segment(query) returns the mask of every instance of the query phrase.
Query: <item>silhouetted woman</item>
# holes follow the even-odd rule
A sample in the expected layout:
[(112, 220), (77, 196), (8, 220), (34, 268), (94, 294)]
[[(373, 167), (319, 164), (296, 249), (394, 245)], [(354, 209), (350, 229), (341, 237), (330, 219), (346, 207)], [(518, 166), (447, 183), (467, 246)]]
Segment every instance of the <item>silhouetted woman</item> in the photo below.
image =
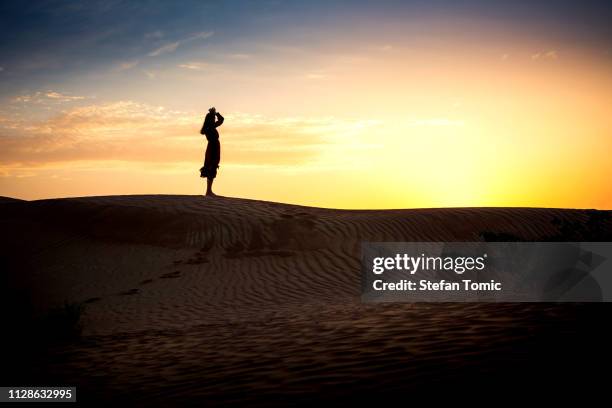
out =
[(208, 142), (205, 154), (204, 164), (200, 171), (200, 177), (207, 178), (207, 187), (205, 195), (210, 196), (216, 196), (212, 191), (213, 181), (217, 174), (217, 170), (219, 166), (220, 158), (220, 149), (219, 134), (216, 128), (220, 126), (225, 121), (222, 115), (216, 111), (215, 107), (211, 107), (205, 118), (203, 126), (200, 133), (206, 136)]

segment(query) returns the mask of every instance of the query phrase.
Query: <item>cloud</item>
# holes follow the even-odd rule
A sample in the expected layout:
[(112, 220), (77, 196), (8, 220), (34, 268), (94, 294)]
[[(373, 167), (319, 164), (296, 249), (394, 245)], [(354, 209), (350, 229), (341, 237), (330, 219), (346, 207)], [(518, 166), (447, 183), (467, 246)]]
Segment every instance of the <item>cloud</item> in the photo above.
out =
[(209, 64), (204, 62), (187, 62), (189, 63), (179, 64), (178, 67), (191, 70), (195, 70), (200, 71), (204, 69), (209, 66)]
[(44, 104), (52, 102), (70, 102), (74, 101), (83, 100), (87, 98), (84, 96), (76, 96), (50, 90), (45, 91), (39, 91), (33, 94), (27, 94), (14, 97), (12, 100), (13, 103), (23, 103), (40, 104)]
[(206, 39), (212, 36), (215, 33), (212, 31), (208, 31), (204, 32), (201, 32), (193, 34), (189, 36), (184, 39), (166, 44), (150, 52), (147, 56), (154, 57), (167, 53), (173, 52), (181, 45), (185, 43), (200, 39)]
[[(51, 165), (61, 169), (71, 169), (72, 163), (117, 161), (143, 163), (164, 163), (171, 165), (188, 162), (197, 167), (202, 158), (205, 139), (199, 133), (203, 118), (201, 114), (174, 110), (130, 101), (118, 101), (113, 103), (95, 104), (68, 109), (44, 120), (34, 122), (25, 114), (21, 120), (15, 115), (0, 116), (0, 172), (14, 174), (25, 169), (30, 170)], [(226, 114), (226, 121), (221, 130), (225, 164), (241, 165), (298, 166), (316, 161), (319, 156), (329, 153), (335, 147), (346, 154), (348, 140), (353, 147), (360, 134), (365, 134), (374, 123), (360, 120), (341, 120), (333, 118), (269, 118), (258, 115), (240, 114)]]
[(546, 52), (544, 55), (545, 58), (556, 59), (558, 58), (558, 55), (556, 51), (554, 50), (553, 50)]
[(533, 60), (537, 60), (542, 59), (554, 60), (558, 59), (558, 54), (556, 50), (548, 50), (550, 51), (545, 51), (536, 53), (531, 56), (532, 61)]
[(214, 35), (214, 32), (212, 31), (204, 31), (206, 32), (202, 32), (196, 33), (186, 38), (183, 42), (191, 41), (199, 39), (206, 39)]
[(0, 72), (4, 71), (4, 69), (1, 65), (0, 68)]
[(153, 57), (161, 55), (165, 53), (172, 52), (174, 52), (180, 44), (179, 40), (176, 42), (170, 43), (160, 47), (152, 51), (148, 54), (148, 56)]
[(131, 69), (139, 64), (139, 60), (134, 60), (132, 61), (127, 61), (119, 63), (115, 68), (115, 71), (119, 72)]
[(53, 91), (48, 91), (45, 94), (46, 97), (52, 99), (64, 101), (81, 100), (86, 98), (82, 96), (72, 96)]
[(199, 118), (156, 106), (152, 106), (129, 101), (120, 101), (112, 103), (76, 107), (59, 113), (47, 119), (36, 122), (8, 118), (8, 122), (0, 122), (0, 131), (3, 135), (0, 145), (0, 167), (16, 163), (26, 166), (41, 166), (47, 163), (58, 162), (114, 160), (135, 161), (173, 161), (178, 160), (187, 153), (184, 146), (175, 140), (191, 135), (196, 147), (198, 142)]

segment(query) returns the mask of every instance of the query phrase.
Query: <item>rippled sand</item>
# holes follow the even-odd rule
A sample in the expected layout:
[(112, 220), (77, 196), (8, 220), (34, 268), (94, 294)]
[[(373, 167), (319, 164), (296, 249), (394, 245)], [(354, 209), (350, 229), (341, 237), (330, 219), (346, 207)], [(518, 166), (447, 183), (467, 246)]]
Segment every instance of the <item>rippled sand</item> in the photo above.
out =
[(589, 368), (606, 334), (599, 318), (608, 315), (605, 305), (506, 304), (361, 304), (359, 254), (361, 241), (476, 241), (487, 231), (535, 241), (558, 233), (558, 219), (580, 224), (589, 218), (584, 210), (499, 208), (347, 211), (305, 207), (233, 198), (204, 198), (197, 196), (110, 196), (25, 202), (1, 200), (3, 264), (7, 267), (9, 287), (30, 295), (33, 314), (41, 314), (66, 302), (84, 304), (81, 338), (54, 344), (22, 367), (21, 381), (77, 384), (81, 401), (115, 401), (120, 397), (145, 406), (189, 402), (197, 397), (201, 403), (286, 404), (288, 395), (306, 404), (332, 399), (357, 400), (387, 393), (432, 389), (441, 384), (455, 385), (472, 383), (509, 386), (508, 379), (518, 372), (526, 385), (539, 378), (567, 379), (568, 367)]

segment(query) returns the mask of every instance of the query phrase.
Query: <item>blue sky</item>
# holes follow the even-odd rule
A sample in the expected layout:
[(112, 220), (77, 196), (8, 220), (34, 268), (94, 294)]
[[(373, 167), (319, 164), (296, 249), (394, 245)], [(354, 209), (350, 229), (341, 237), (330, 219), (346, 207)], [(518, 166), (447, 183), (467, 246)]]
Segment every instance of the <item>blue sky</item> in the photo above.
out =
[[(4, 1), (0, 7), (0, 56), (2, 96), (23, 92), (79, 75), (136, 60), (152, 66), (163, 63), (163, 46), (173, 54), (198, 48), (203, 51), (225, 49), (237, 54), (248, 53), (254, 42), (294, 41), (296, 46), (317, 46), (333, 40), (333, 35), (339, 31), (359, 37), (361, 25), (376, 36), (374, 28), (380, 25), (382, 37), (386, 21), (403, 21), (407, 24), (419, 24), (420, 16), (483, 16), (501, 27), (505, 25), (523, 28), (543, 37), (557, 37), (586, 46), (610, 47), (612, 39), (612, 8), (608, 2), (584, 1), (517, 1), (505, 2), (483, 1), (307, 1), (119, 1), (44, 1)], [(209, 42), (188, 39), (199, 33), (214, 33)], [(145, 58), (161, 47), (160, 59)]]

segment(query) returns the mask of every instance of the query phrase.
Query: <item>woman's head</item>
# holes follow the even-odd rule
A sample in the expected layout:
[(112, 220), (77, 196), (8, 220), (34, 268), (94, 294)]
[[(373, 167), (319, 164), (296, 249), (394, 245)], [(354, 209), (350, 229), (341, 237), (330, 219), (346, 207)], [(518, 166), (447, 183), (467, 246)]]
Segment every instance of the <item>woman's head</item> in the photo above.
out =
[(204, 124), (205, 127), (209, 127), (214, 126), (215, 120), (216, 111), (214, 107), (213, 107), (209, 109), (209, 113), (207, 115), (206, 113)]

